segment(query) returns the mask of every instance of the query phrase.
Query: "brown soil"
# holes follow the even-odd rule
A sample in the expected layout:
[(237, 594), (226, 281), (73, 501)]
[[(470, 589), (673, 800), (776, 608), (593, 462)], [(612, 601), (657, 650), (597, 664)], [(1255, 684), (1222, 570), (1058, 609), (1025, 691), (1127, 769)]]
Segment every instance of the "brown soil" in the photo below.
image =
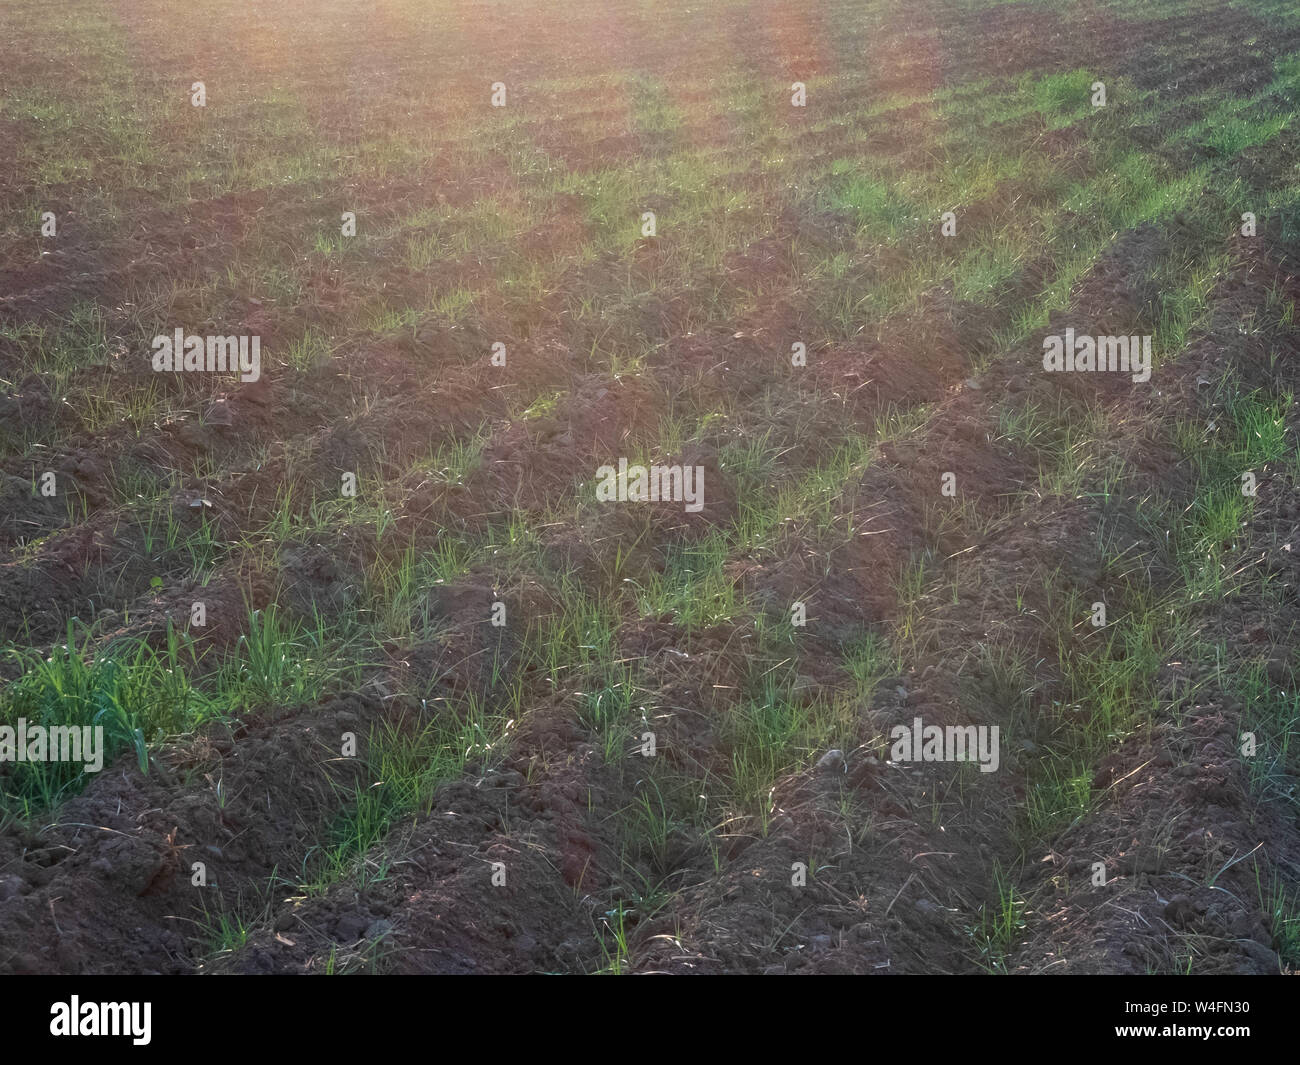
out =
[[(976, 374), (1009, 307), (1051, 282), (1056, 263), (1036, 262), (989, 308), (963, 304), (939, 285), (876, 330), (810, 347), (807, 373), (792, 378), (788, 347), (813, 318), (794, 246), (838, 247), (837, 220), (774, 212), (770, 234), (722, 258), (717, 287), (759, 294), (745, 320), (700, 327), (681, 298), (648, 291), (624, 323), (649, 349), (643, 374), (592, 369), (598, 327), (567, 315), (567, 291), (609, 291), (614, 275), (650, 282), (673, 261), (670, 238), (644, 241), (622, 261), (575, 265), (526, 321), (494, 290), (462, 317), (375, 339), (349, 318), (378, 283), (397, 305), (425, 306), (449, 282), (491, 289), (494, 248), (415, 270), (394, 236), (360, 278), (304, 267), (302, 304), (275, 306), (233, 293), (219, 332), (260, 333), (267, 348), (317, 326), (340, 340), (331, 360), (307, 373), (276, 366), (261, 382), (220, 391), (181, 380), (168, 384), (169, 419), (142, 431), (95, 428), (58, 409), (41, 374), (18, 374), (18, 349), (0, 337), (0, 434), (45, 433), (38, 459), (6, 448), (0, 461), (0, 640), (47, 650), (75, 616), (95, 624), (97, 650), (142, 637), (158, 645), (201, 588), (214, 620), (200, 644), (216, 653), (238, 644), (248, 611), (275, 603), (296, 619), (352, 617), (369, 560), (472, 536), (516, 513), (537, 530), (543, 564), (507, 582), (479, 568), (431, 591), (417, 606), (440, 624), (438, 638), (385, 645), (360, 686), (317, 705), (269, 707), (155, 749), (147, 776), (124, 755), (58, 809), (0, 829), (0, 971), (18, 973), (314, 973), (374, 965), (386, 971), (460, 973), (588, 972), (609, 964), (617, 911), (626, 922), (627, 972), (971, 973), (982, 967), (970, 935), (999, 872), (1013, 867), (1032, 906), (1006, 967), (1023, 973), (1167, 971), (1191, 953), (1206, 972), (1278, 973), (1248, 854), (1300, 880), (1300, 825), (1292, 807), (1258, 802), (1236, 750), (1244, 709), (1205, 660), (1166, 661), (1153, 724), (1119, 744), (1095, 772), (1096, 809), (1043, 853), (1021, 854), (1013, 816), (1049, 735), (1017, 734), (998, 773), (971, 783), (948, 767), (887, 762), (881, 739), (897, 723), (1000, 724), (1011, 733), (1013, 698), (1044, 722), (1061, 693), (1062, 653), (1040, 621), (1055, 608), (1048, 589), (1089, 602), (1124, 583), (1105, 561), (1103, 527), (1159, 557), (1136, 513), (1087, 495), (1025, 502), (1039, 471), (998, 429), (1005, 403), (1104, 409), (1113, 425), (1214, 419), (1203, 381), (1234, 373), (1247, 389), (1297, 390), (1300, 332), (1276, 308), (1300, 295), (1296, 250), (1274, 235), (1229, 244), (1233, 266), (1210, 295), (1211, 316), (1144, 392), (1123, 381), (1036, 373), (1043, 335), (1066, 325), (1099, 335), (1138, 332), (1157, 292), (1156, 265), (1182, 244), (1177, 220), (1122, 232), (1049, 323)], [(724, 19), (678, 5), (665, 14), (692, 55), (615, 6), (592, 5), (585, 37), (567, 19), (460, 4), (436, 57), (421, 56), (402, 12), (387, 6), (323, 33), (306, 2), (214, 18), (167, 51), (171, 68), (188, 70), (225, 51), (233, 18), (249, 69), (293, 81), (320, 136), (345, 144), (355, 135), (322, 100), (345, 96), (380, 123), (399, 113), (436, 127), (471, 94), (414, 95), (403, 72), (435, 62), (452, 85), (500, 68), (530, 110), (528, 146), (576, 174), (746, 136), (737, 120), (700, 117), (664, 136), (636, 127), (635, 109), (526, 88), (557, 70), (654, 73), (683, 112), (706, 97), (691, 57), (727, 55), (770, 72), (776, 83), (843, 75), (845, 100), (876, 92), (922, 97), (955, 82), (1097, 66), (1151, 88), (1231, 82), (1243, 95), (1264, 83), (1240, 55), (1207, 61), (1228, 4), (1155, 23), (1119, 19), (1101, 2), (1080, 3), (1077, 20), (1025, 3), (972, 12), (925, 0), (886, 20), (868, 40), (840, 41), (833, 2), (801, 12), (767, 1)], [(731, 764), (728, 736), (758, 639), (752, 620), (691, 628), (672, 615), (620, 617), (616, 653), (637, 663), (664, 770), (641, 774), (581, 722), (581, 693), (525, 666), (521, 632), (484, 625), (488, 604), (503, 600), (511, 617), (549, 617), (559, 609), (550, 571), (569, 567), (590, 588), (646, 577), (678, 549), (736, 521), (744, 502), (721, 446), (691, 442), (666, 460), (705, 467), (710, 503), (702, 515), (664, 504), (644, 522), (577, 508), (574, 470), (589, 470), (656, 437), (668, 396), (758, 417), (776, 387), (783, 402), (773, 430), (833, 439), (846, 425), (870, 435), (893, 413), (933, 408), (923, 430), (884, 444), (848, 498), (855, 534), (827, 549), (798, 521), (773, 554), (728, 558), (726, 576), (776, 618), (798, 599), (813, 603), (811, 634), (789, 652), (798, 694), (851, 692), (843, 652), (856, 638), (895, 627), (908, 611), (893, 578), (910, 559), (925, 558), (927, 639), (856, 708), (843, 765), (809, 765), (778, 780), (763, 818), (737, 820), (709, 838), (675, 825), (655, 847), (628, 838), (623, 823), (664, 779), (680, 809)], [(81, 188), (54, 190), (64, 233), (55, 252), (0, 248), (0, 325), (55, 323), (87, 299), (104, 309), (116, 337), (140, 331), (124, 306), (155, 282), (177, 283), (175, 314), (205, 332), (197, 287), (226, 271), (269, 221), (309, 233), (324, 212), (292, 182), (164, 209), (141, 195), (125, 206), (133, 224), (108, 232), (77, 213)], [(484, 753), (361, 858), (376, 876), (298, 891), (356, 787), (376, 784), (370, 765), (338, 755), (342, 734), (417, 728), (459, 698), (490, 697), (497, 673), (529, 696), (500, 756)], [(1204, 612), (1200, 638), (1267, 665), (1278, 688), (1293, 682), (1300, 522), (1294, 477), (1271, 471), (1233, 567), (1280, 590)], [(204, 580), (152, 557), (116, 488), (127, 473), (191, 469), (171, 506), (187, 533), (204, 517), (233, 548)], [(326, 496), (346, 470), (382, 477), (394, 525), (384, 542), (341, 527), (258, 550), (281, 486)], [(505, 154), (469, 165), (448, 142), (424, 172), (347, 190), (356, 209), (460, 205), (513, 194)], [(934, 108), (924, 100), (872, 117), (860, 149), (920, 170), (936, 133)], [(1187, 474), (1167, 445), (1139, 437), (1115, 442), (1134, 476), (1127, 495), (1187, 498)], [(587, 240), (589, 220), (563, 199), (547, 222), (517, 236), (529, 256), (560, 260)], [(482, 462), (455, 486), (411, 472), (416, 462), (486, 427)], [(140, 64), (164, 46), (154, 2), (115, 3), (127, 54)], [(1297, 161), (1295, 139), (1276, 140), (1277, 157), (1245, 153), (1236, 175), (1262, 188)], [(983, 652), (1012, 649), (1039, 664), (1030, 691), (1006, 693)], [(995, 226), (1020, 207), (1011, 185), (963, 210), (970, 226)], [(1272, 59), (1300, 42), (1234, 7), (1234, 34), (1259, 36)], [(246, 916), (247, 939), (220, 956), (210, 953), (213, 914)], [(835, 159), (840, 132), (799, 128), (798, 150)], [(0, 77), (0, 91), (51, 76), (21, 55)], [(0, 160), (0, 199), (25, 203), (27, 176)], [(32, 480), (49, 469), (76, 505), (33, 498)], [(954, 473), (961, 515), (936, 510), (934, 485)], [(304, 55), (342, 55), (335, 74), (265, 40), (301, 41)], [(1068, 166), (1084, 153), (1068, 129), (1044, 142)], [(76, 371), (128, 390), (139, 375), (100, 365)], [(509, 340), (509, 376), (498, 375), (482, 356), (497, 338)], [(577, 114), (596, 135), (577, 144), (554, 116)], [(0, 127), (19, 148), (34, 132), (7, 118)], [(1170, 590), (1179, 575), (1152, 567), (1155, 590)], [(894, 269), (885, 247), (862, 275)], [(545, 415), (519, 413), (558, 393)], [(1111, 886), (1091, 888), (1095, 862)]]

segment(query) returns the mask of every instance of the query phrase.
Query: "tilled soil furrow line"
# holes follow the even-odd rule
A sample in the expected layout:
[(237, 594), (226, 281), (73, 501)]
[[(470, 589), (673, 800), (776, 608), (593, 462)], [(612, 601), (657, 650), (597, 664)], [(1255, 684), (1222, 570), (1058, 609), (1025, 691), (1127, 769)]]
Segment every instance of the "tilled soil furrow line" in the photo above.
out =
[(135, 768), (133, 754), (107, 766), (80, 795), (26, 829), (8, 828), (0, 837), (0, 891), (7, 903), (0, 932), (0, 972), (17, 973), (193, 972), (195, 959), (210, 951), (222, 918), (243, 920), (267, 907), (284, 889), (277, 877), (290, 882), (310, 864), (312, 841), (320, 825), (339, 812), (351, 787), (360, 777), (358, 761), (338, 757), (345, 732), (361, 732), (383, 716), (379, 705), (352, 694), (318, 706), (263, 714), (199, 734), (153, 753), (148, 777)]
[[(1198, 642), (1171, 646), (1158, 678), (1161, 709), (1150, 730), (1126, 742), (1101, 765), (1093, 785), (1101, 795), (1097, 810), (1053, 844), (1040, 864), (1030, 860), (1025, 892), (1033, 907), (1023, 944), (1009, 963), (1015, 972), (1113, 972), (1120, 960), (1134, 972), (1182, 971), (1272, 974), (1281, 969), (1266, 899), (1270, 870), (1277, 869), (1284, 884), (1300, 874), (1300, 850), (1292, 804), (1259, 800), (1250, 761), (1268, 757), (1284, 737), (1272, 732), (1258, 736), (1261, 751), (1242, 757), (1255, 710), (1230, 681), (1256, 665), (1268, 677), (1265, 689), (1284, 699), (1297, 680), (1291, 650), (1300, 617), (1295, 591), (1300, 572), (1291, 548), (1300, 529), (1294, 478), (1279, 469), (1260, 472), (1259, 499), (1230, 561), (1234, 576), (1244, 576), (1240, 590), (1221, 603), (1179, 606)], [(1180, 359), (1181, 378), (1167, 383), (1171, 407), (1197, 412), (1203, 425), (1228, 416), (1207, 398), (1202, 384), (1234, 371), (1243, 390), (1294, 391), (1299, 381), (1300, 333), (1276, 321), (1276, 295), (1300, 296), (1298, 275), (1260, 251), (1242, 251), (1242, 260), (1213, 298), (1211, 326)], [(1265, 578), (1283, 591), (1282, 601), (1263, 594)], [(1226, 671), (1215, 647), (1231, 648)], [(1248, 335), (1238, 327), (1248, 318), (1258, 323)]]

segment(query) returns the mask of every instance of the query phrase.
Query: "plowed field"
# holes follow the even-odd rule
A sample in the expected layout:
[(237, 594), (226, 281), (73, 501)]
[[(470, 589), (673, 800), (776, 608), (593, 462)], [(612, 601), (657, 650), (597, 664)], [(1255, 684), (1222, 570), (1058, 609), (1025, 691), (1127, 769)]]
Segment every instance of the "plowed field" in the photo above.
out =
[[(807, 0), (570, 0), (284, 0), (4, 2), (0, 23), (0, 726), (0, 916), (0, 973), (1272, 973), (1300, 966), (1300, 450), (1300, 127), (1300, 10), (1286, 0)], [(258, 366), (158, 368), (161, 344), (190, 338), (257, 338)], [(1152, 354), (1148, 372), (1047, 366), (1052, 344), (1080, 339)], [(102, 728), (102, 768), (32, 749), (32, 728)], [(661, 499), (637, 499), (636, 466), (665, 472)]]

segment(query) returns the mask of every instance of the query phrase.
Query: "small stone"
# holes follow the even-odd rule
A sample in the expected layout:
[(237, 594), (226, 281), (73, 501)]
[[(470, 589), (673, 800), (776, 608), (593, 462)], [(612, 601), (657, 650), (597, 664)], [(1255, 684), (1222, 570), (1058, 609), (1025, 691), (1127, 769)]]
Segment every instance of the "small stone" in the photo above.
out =
[(845, 756), (840, 749), (830, 749), (816, 762), (816, 768), (821, 771), (830, 772), (846, 772)]
[(365, 929), (364, 938), (372, 941), (381, 939), (392, 933), (393, 929), (392, 923), (385, 919), (378, 919), (373, 922)]

